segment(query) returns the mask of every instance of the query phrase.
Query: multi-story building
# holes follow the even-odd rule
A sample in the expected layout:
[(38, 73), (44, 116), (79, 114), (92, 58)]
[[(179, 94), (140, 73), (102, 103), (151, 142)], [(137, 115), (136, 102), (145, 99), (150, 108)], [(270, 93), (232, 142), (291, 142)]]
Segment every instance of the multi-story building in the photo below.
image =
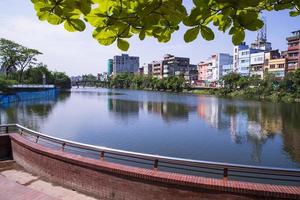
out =
[(203, 83), (205, 82), (205, 85), (209, 84), (212, 85), (216, 85), (219, 80), (230, 71), (232, 71), (233, 70), (228, 68), (232, 68), (232, 62), (233, 58), (231, 55), (223, 53), (218, 53), (220, 54), (212, 55), (207, 61), (199, 63), (198, 66), (198, 71), (199, 75), (198, 77), (199, 81)]
[(238, 68), (239, 60), (239, 52), (243, 50), (249, 49), (249, 46), (245, 44), (247, 43), (243, 42), (240, 45), (236, 46), (234, 46), (233, 55), (233, 71), (236, 72), (237, 72)]
[(155, 77), (161, 79), (163, 78), (163, 61), (153, 61), (152, 64), (152, 73), (153, 77)]
[(264, 66), (264, 72), (270, 73), (274, 74), (276, 78), (282, 79), (285, 75), (287, 68), (287, 60), (285, 56), (281, 54), (280, 54), (278, 50), (275, 50), (265, 53)]
[(130, 56), (127, 54), (123, 54), (120, 56), (114, 56), (113, 63), (113, 74), (128, 73), (135, 74), (133, 73), (138, 73), (139, 69), (139, 57), (134, 56)]
[(109, 77), (113, 72), (113, 59), (108, 59), (107, 68), (107, 72)]
[(188, 72), (188, 76), (187, 76), (184, 78), (190, 82), (188, 83), (195, 84), (197, 82), (198, 78), (198, 72), (197, 65), (191, 64), (189, 66)]
[(203, 61), (199, 63), (197, 67), (198, 67), (198, 81), (200, 85), (207, 85), (208, 68), (208, 67), (210, 63), (211, 62), (203, 62)]
[(175, 55), (166, 54), (164, 57), (163, 64), (163, 77), (166, 78), (170, 76), (188, 75), (189, 70), (190, 60), (189, 58), (177, 57), (173, 56)]
[(250, 54), (250, 68), (249, 73), (250, 71), (250, 76), (257, 76), (261, 79), (263, 79), (264, 67), (265, 56), (265, 52), (256, 52), (258, 53), (254, 53)]
[(170, 76), (186, 75), (189, 72), (190, 60), (189, 58), (177, 57), (173, 56), (175, 55), (166, 54), (163, 59), (162, 61), (154, 61), (152, 64), (152, 68), (153, 76), (159, 78), (166, 78)]
[(228, 74), (233, 72), (234, 71), (233, 68), (233, 64), (226, 64), (222, 66), (222, 76), (224, 76), (228, 75)]
[(142, 65), (144, 75), (152, 75), (152, 64), (145, 64), (147, 63), (143, 64), (143, 67)]
[(249, 76), (250, 74), (251, 53), (252, 54), (260, 52), (264, 51), (263, 50), (257, 49), (247, 48), (249, 49), (240, 50), (239, 53), (238, 60), (237, 73), (238, 73), (242, 76)]
[(296, 31), (294, 31), (291, 36), (286, 38), (286, 39), (288, 42), (287, 59), (287, 63), (288, 67), (287, 68), (288, 72), (290, 72), (294, 71), (298, 68), (300, 68), (300, 30)]

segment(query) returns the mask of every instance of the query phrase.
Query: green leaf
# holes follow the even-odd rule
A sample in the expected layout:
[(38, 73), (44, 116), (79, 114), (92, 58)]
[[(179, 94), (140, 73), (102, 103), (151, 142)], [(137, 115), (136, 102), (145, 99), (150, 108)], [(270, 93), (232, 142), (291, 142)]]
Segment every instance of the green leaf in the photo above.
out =
[(242, 43), (244, 41), (245, 37), (245, 31), (243, 30), (237, 30), (233, 32), (232, 41), (234, 45), (238, 45)]
[(47, 20), (50, 24), (55, 25), (57, 25), (61, 24), (64, 20), (58, 16), (53, 14), (49, 16), (48, 16)]
[(201, 34), (204, 39), (209, 41), (214, 39), (214, 37), (215, 37), (213, 32), (209, 27), (205, 26), (201, 26)]
[(118, 38), (117, 43), (118, 48), (123, 51), (127, 51), (129, 48), (129, 43), (127, 41), (120, 38)]
[(69, 31), (71, 32), (80, 31), (84, 31), (86, 27), (84, 22), (82, 20), (78, 19), (69, 19), (71, 20), (67, 20), (64, 24), (64, 28)]
[(197, 37), (199, 33), (200, 29), (199, 31), (199, 27), (197, 27), (187, 30), (185, 34), (184, 33), (184, 38), (185, 42), (190, 42), (194, 41)]
[(139, 34), (139, 36), (140, 40), (144, 40), (146, 35), (145, 31), (141, 31)]
[(290, 11), (289, 13), (291, 17), (295, 17), (300, 15), (300, 11)]

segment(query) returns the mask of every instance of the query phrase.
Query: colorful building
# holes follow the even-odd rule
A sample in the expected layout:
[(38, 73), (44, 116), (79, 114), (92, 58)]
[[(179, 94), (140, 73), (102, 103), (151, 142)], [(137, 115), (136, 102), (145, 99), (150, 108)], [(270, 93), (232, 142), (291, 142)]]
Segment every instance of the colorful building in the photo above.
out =
[(300, 68), (300, 30), (296, 31), (294, 31), (291, 36), (286, 38), (286, 39), (288, 42), (287, 59), (287, 66), (288, 64), (287, 71), (290, 72), (294, 71), (298, 68)]
[(288, 67), (287, 66), (287, 60), (284, 56), (280, 54), (279, 50), (275, 50), (265, 53), (264, 70), (265, 73), (270, 73), (274, 74), (276, 78), (282, 79), (285, 75)]
[(232, 71), (232, 62), (233, 58), (231, 55), (224, 53), (217, 53), (219, 54), (212, 55), (207, 61), (199, 63), (198, 66), (198, 71), (199, 75), (198, 77), (201, 85), (201, 83), (205, 83), (205, 85), (216, 86), (218, 85), (218, 81), (225, 75)]

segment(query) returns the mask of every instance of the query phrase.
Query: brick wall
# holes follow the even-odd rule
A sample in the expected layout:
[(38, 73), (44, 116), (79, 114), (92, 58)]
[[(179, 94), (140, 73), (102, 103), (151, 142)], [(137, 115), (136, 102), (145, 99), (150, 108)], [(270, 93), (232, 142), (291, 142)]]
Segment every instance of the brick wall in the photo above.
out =
[(8, 160), (12, 159), (11, 148), (11, 144), (10, 140), (9, 135), (5, 135), (7, 134), (3, 135), (0, 135), (0, 161), (3, 160)]
[(30, 172), (46, 178), (53, 182), (58, 183), (76, 190), (90, 194), (104, 200), (154, 200), (158, 199), (171, 200), (180, 200), (185, 199), (189, 200), (206, 199), (259, 199), (300, 199), (300, 187), (277, 186), (262, 184), (257, 184), (206, 178), (157, 171), (121, 165), (99, 160), (87, 158), (47, 148), (35, 143), (31, 142), (16, 134), (11, 134), (12, 143), (13, 157), (16, 162)]

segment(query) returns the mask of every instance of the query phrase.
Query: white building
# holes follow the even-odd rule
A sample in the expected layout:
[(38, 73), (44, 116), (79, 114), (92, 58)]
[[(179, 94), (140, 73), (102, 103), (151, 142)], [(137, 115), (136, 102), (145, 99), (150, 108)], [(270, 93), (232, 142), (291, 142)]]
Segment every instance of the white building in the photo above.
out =
[(138, 73), (139, 71), (139, 57), (131, 56), (130, 56), (127, 54), (123, 54), (120, 56), (114, 56), (113, 61), (113, 74), (125, 73), (129, 73), (133, 74), (134, 73)]
[(248, 44), (247, 46), (245, 42), (241, 43), (240, 45), (236, 46), (234, 46), (233, 55), (233, 71), (236, 72), (238, 71), (239, 55), (239, 52), (243, 50), (249, 49), (249, 48)]
[(142, 66), (144, 75), (151, 75), (152, 73), (152, 64), (148, 64), (144, 63)]
[(263, 78), (264, 63), (265, 57), (265, 52), (258, 52), (250, 55), (250, 76), (259, 76), (262, 80)]

